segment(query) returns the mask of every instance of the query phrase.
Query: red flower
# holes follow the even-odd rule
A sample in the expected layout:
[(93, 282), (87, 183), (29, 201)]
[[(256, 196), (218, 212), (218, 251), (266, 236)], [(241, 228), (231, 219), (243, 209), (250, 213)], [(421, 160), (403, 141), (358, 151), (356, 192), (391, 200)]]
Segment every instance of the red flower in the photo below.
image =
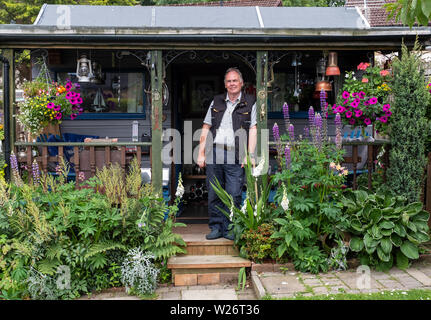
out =
[(380, 73), (380, 75), (384, 77), (388, 75), (389, 75), (389, 71), (387, 70), (381, 70)]

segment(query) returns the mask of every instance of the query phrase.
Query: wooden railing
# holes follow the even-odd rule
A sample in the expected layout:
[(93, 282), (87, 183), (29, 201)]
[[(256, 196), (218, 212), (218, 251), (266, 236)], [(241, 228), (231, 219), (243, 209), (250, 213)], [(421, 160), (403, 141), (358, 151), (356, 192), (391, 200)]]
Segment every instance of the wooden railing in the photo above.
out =
[[(65, 158), (64, 147), (73, 147), (73, 156), (70, 157), (69, 161), (73, 166), (73, 171), (70, 171), (76, 176), (76, 186), (79, 182), (77, 178), (82, 171), (86, 178), (96, 175), (96, 169), (104, 166), (110, 163), (119, 163), (123, 170), (135, 155), (139, 164), (143, 156), (148, 155), (151, 167), (151, 142), (15, 142), (14, 151), (19, 164), (25, 164), (30, 178), (32, 173), (32, 165), (34, 158), (38, 163), (40, 170), (46, 173), (53, 170), (48, 170), (49, 164), (59, 163), (60, 157)], [(58, 147), (58, 154), (55, 156), (49, 156), (48, 147)], [(33, 156), (33, 147), (38, 149), (36, 157)], [(142, 147), (149, 147), (149, 152), (143, 152)], [(20, 150), (25, 149), (25, 151)]]

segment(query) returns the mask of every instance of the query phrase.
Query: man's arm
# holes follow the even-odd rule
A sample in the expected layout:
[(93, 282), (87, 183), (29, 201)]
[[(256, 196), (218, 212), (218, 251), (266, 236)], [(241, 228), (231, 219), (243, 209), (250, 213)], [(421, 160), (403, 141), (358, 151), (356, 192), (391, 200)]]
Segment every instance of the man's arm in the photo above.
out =
[(206, 159), (205, 152), (206, 138), (207, 140), (208, 133), (211, 127), (211, 126), (205, 123), (204, 123), (202, 128), (199, 145), (199, 149), (197, 161), (198, 166), (201, 168), (205, 167), (206, 163), (205, 162)]

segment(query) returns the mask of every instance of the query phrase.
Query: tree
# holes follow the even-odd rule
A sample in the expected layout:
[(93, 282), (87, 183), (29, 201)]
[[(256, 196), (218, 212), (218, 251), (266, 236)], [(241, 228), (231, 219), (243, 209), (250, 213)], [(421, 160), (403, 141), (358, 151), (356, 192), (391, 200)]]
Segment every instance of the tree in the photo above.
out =
[(418, 53), (421, 49), (417, 40), (412, 51), (408, 51), (407, 47), (403, 44), (401, 58), (397, 58), (392, 64), (394, 79), (391, 85), (391, 89), (393, 93), (393, 102), (390, 109), (392, 114), (391, 119), (390, 137), (391, 145), (389, 156), (390, 165), (387, 170), (387, 185), (395, 194), (405, 196), (409, 202), (419, 201), (424, 179), (424, 171), (426, 164), (425, 146), (427, 138), (429, 134), (429, 123), (425, 116), (430, 94), (426, 88), (425, 79), (424, 65)]
[(395, 17), (396, 22), (400, 21), (405, 25), (407, 25), (411, 28), (416, 22), (420, 25), (427, 26), (431, 19), (431, 0), (398, 0), (393, 3), (386, 3), (384, 6), (389, 14), (388, 19)]
[(41, 8), (44, 3), (50, 4), (65, 5), (119, 5), (130, 6), (139, 4), (139, 0), (2, 0), (0, 3), (0, 24), (7, 24), (13, 23), (22, 24), (30, 24), (34, 22)]

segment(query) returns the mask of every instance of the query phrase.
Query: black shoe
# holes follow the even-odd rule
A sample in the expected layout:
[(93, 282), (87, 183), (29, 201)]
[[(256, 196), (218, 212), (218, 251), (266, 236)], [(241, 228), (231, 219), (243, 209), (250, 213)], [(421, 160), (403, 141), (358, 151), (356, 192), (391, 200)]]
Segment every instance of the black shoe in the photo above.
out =
[(226, 231), (223, 235), (224, 238), (230, 240), (234, 241), (232, 240), (234, 240), (234, 236), (233, 231)]
[(213, 229), (210, 233), (206, 235), (206, 239), (208, 240), (212, 240), (217, 239), (223, 237), (223, 234), (217, 229)]

